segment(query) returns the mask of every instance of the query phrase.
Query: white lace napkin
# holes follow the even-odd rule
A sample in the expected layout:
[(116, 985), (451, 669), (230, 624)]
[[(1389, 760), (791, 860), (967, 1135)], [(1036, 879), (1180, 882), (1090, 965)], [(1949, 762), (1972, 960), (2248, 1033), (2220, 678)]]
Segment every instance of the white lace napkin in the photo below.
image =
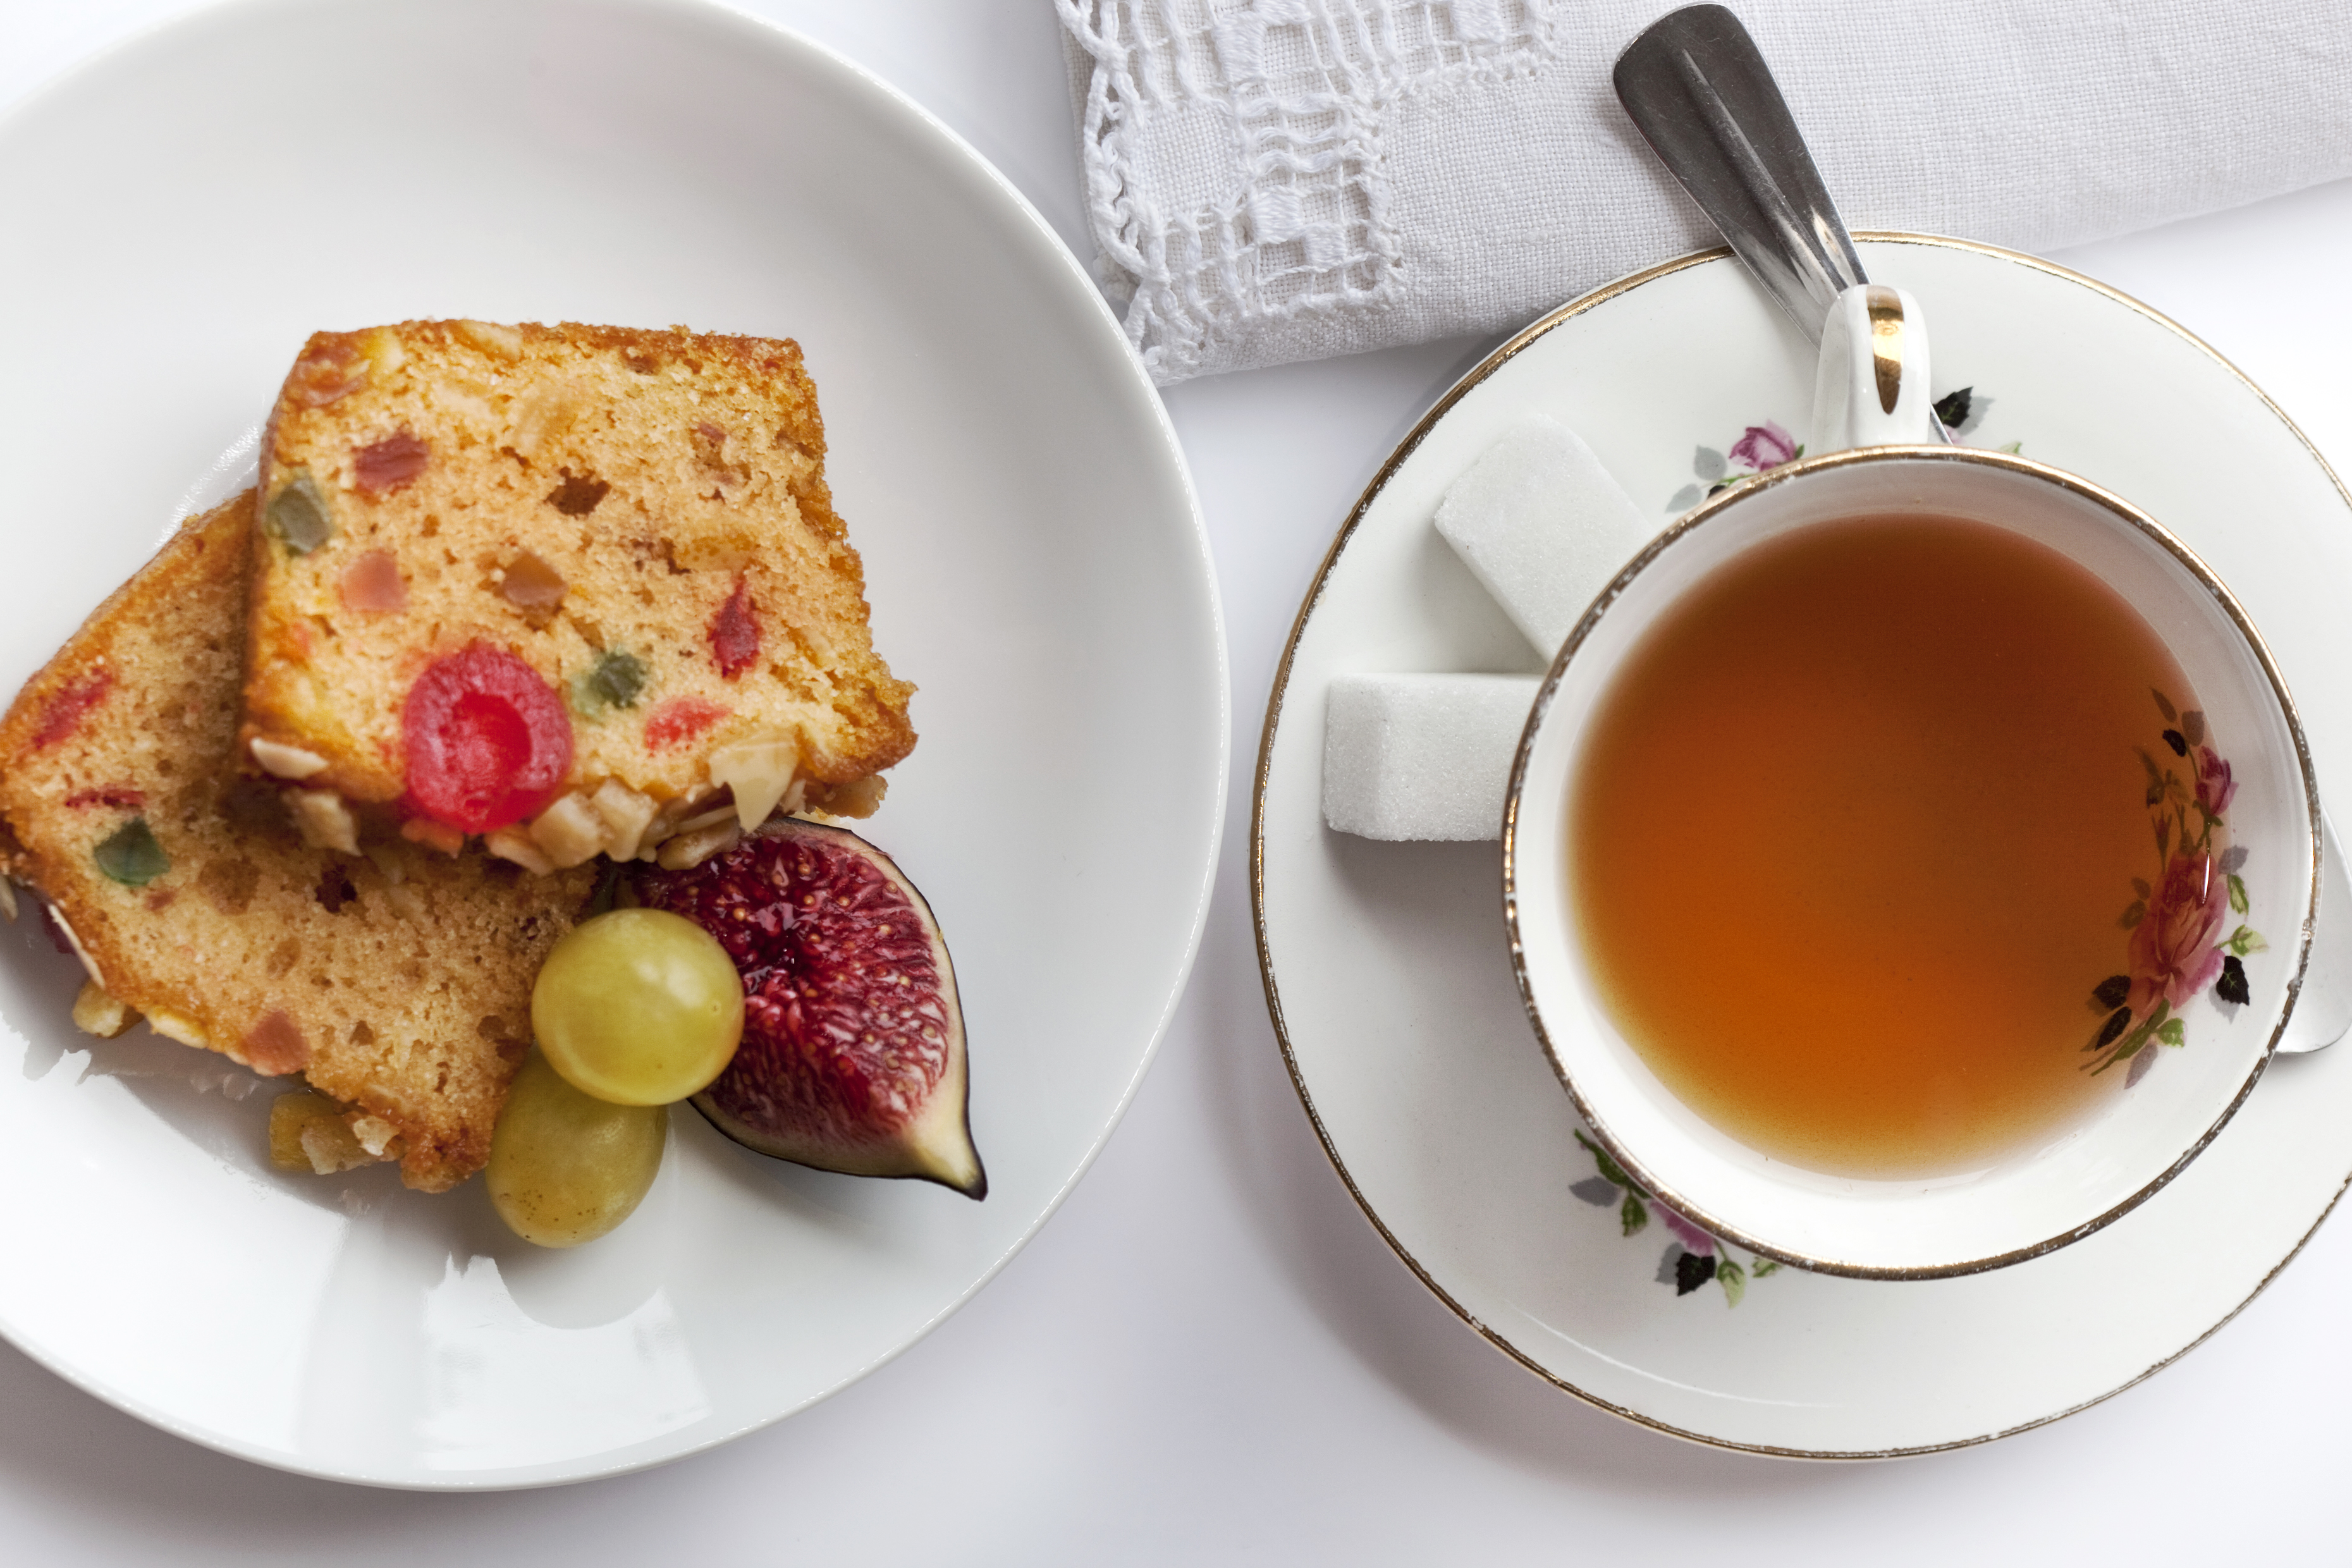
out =
[[(1159, 382), (1512, 327), (1602, 282), (1715, 239), (1623, 118), (1608, 79), (1618, 50), (1675, 0), (1056, 0), (1069, 53), (1091, 225), (1105, 283), (1126, 302), (1128, 331)], [(2062, 247), (2352, 174), (2352, 0), (1744, 0), (1736, 5), (1775, 71), (1849, 224), (1964, 236), (2031, 251)]]

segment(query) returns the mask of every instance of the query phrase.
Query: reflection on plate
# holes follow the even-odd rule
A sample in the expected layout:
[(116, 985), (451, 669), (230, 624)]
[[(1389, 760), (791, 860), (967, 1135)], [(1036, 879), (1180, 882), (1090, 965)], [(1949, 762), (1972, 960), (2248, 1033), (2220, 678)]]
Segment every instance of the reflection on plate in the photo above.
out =
[[(1349, 520), (1309, 595), (1275, 688), (1260, 760), (1252, 878), (1267, 995), (1297, 1087), (1342, 1178), (1398, 1254), (1456, 1313), (1530, 1369), (1597, 1405), (1672, 1433), (1722, 1446), (1812, 1457), (1874, 1457), (1979, 1442), (2058, 1417), (2126, 1387), (2202, 1340), (2257, 1292), (2329, 1210), (2352, 1173), (2352, 1052), (2280, 1059), (2218, 1142), (2173, 1184), (2110, 1228), (2037, 1261), (1958, 1280), (1881, 1284), (1769, 1268), (1681, 1225), (1594, 1154), (1525, 1021), (1503, 946), (1498, 845), (1383, 844), (1329, 833), (1319, 814), (1324, 689), (1346, 671), (1535, 671), (1534, 656), (1436, 536), (1429, 521), (1444, 490), (1515, 421), (1539, 410), (1574, 428), (1661, 526), (1718, 481), (1785, 460), (1809, 416), (1814, 353), (1726, 254), (1672, 262), (1566, 307), (1514, 339), (1451, 392), (1399, 448)], [(2304, 717), (2324, 792), (2352, 742), (2352, 634), (2328, 588), (2352, 574), (2352, 503), (2297, 430), (2250, 384), (2191, 337), (2137, 303), (2046, 263), (1958, 242), (1882, 235), (1860, 247), (1872, 277), (1910, 289), (1936, 320), (1938, 397), (1973, 388), (1964, 439), (2021, 450), (2119, 491), (2170, 526), (2231, 585), (2268, 639)]]
[(25, 244), (0, 248), (12, 373), (0, 386), (0, 497), (12, 566), (0, 593), (0, 677), (12, 689), (146, 553), (173, 514), (249, 461), (251, 428), (308, 331), (419, 316), (604, 321), (797, 337), (823, 392), (835, 492), (864, 556), (878, 646), (914, 681), (919, 743), (871, 831), (922, 886), (951, 938), (972, 1039), (972, 1119), (992, 1177), (984, 1205), (923, 1183), (856, 1181), (760, 1159), (678, 1112), (666, 1167), (644, 1209), (614, 1237), (574, 1253), (540, 1253), (504, 1234), (475, 1184), (437, 1200), (404, 1193), (386, 1171), (285, 1178), (262, 1155), (268, 1085), (147, 1033), (95, 1043), (67, 1022), (77, 971), (24, 921), (0, 947), (0, 1331), (80, 1385), (175, 1432), (267, 1464), (387, 1485), (481, 1488), (573, 1479), (669, 1459), (788, 1415), (889, 1359), (954, 1310), (1034, 1232), (1101, 1144), (1139, 1078), (1191, 965), (1222, 820), (1228, 727), (1223, 653), (1204, 539), (1162, 411), (1085, 274), (1004, 182), (919, 109), (813, 45), (723, 11), (647, 0), (588, 0), (552, 10), (520, 0), (264, 1), (207, 11), (104, 58), (0, 123), (0, 206)]

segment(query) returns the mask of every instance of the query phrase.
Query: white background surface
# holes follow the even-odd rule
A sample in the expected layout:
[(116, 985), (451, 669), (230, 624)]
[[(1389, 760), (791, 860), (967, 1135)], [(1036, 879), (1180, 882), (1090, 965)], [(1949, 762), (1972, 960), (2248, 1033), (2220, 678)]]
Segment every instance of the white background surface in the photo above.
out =
[[(1249, 775), (1271, 672), (1307, 580), (1360, 489), (1425, 405), (1487, 345), (1459, 342), (1187, 384), (1170, 394), (1218, 552), (1235, 680), (1235, 785), (1222, 881), (1192, 989), (1131, 1114), (1057, 1218), (975, 1303), (898, 1362), (806, 1415), (707, 1456), (647, 1474), (554, 1491), (473, 1497), (385, 1494), (293, 1479), (193, 1447), (99, 1404), (0, 1346), (0, 1556), (28, 1563), (848, 1562), (869, 1564), (1579, 1561), (1737, 1563), (2340, 1561), (2352, 1551), (2334, 1501), (2352, 1447), (2340, 1411), (2351, 1381), (2352, 1223), (2341, 1215), (2235, 1323), (2153, 1382), (2057, 1426), (1970, 1451), (1872, 1466), (1802, 1466), (1691, 1447), (1615, 1421), (1538, 1382), (1487, 1347), (1412, 1279), (1366, 1225), (1324, 1160), (1279, 1065), (1256, 977), (1244, 879)], [(2342, 287), (2352, 185), (2337, 185), (2059, 257), (2181, 320), (2264, 385), (2341, 470), (2352, 471), (2352, 298)], [(823, 38), (914, 96), (996, 163), (1074, 245), (1081, 239), (1069, 115), (1048, 0), (765, 0), (746, 7)], [(0, 105), (12, 103), (116, 37), (188, 7), (184, 0), (0, 0)], [(2098, 1333), (2098, 1302), (2084, 1302), (2081, 1332)]]

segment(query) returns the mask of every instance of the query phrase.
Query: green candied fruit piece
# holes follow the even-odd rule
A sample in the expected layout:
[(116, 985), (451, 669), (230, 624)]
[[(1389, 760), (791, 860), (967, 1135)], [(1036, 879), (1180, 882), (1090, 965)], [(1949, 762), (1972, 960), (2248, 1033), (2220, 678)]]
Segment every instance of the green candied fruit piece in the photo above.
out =
[(571, 684), (573, 707), (585, 717), (596, 717), (608, 708), (627, 708), (635, 705), (644, 691), (650, 672), (644, 659), (624, 650), (614, 649), (602, 653), (593, 666), (574, 678)]
[(130, 887), (142, 887), (169, 871), (171, 862), (142, 816), (131, 819), (96, 847), (92, 856), (100, 871), (113, 880)]
[(306, 469), (298, 469), (291, 479), (271, 498), (265, 511), (269, 529), (296, 554), (308, 554), (330, 540), (333, 531), (325, 500)]

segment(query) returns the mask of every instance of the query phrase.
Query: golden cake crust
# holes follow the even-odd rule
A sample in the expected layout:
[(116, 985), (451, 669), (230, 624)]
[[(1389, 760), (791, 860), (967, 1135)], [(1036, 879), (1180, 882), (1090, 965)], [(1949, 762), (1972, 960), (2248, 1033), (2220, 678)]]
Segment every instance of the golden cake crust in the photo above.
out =
[(424, 671), (467, 647), (490, 647), (521, 658), (562, 700), (572, 729), (572, 763), (550, 799), (586, 802), (609, 780), (656, 805), (760, 788), (711, 757), (765, 746), (798, 790), (785, 804), (855, 808), (876, 793), (867, 780), (911, 750), (908, 684), (894, 678), (871, 646), (860, 561), (832, 506), (815, 391), (793, 342), (601, 327), (416, 321), (311, 338), (281, 392), (265, 433), (242, 742), (247, 764), (302, 771), (305, 786), (430, 816), (411, 788), (404, 707)]
[(593, 882), (587, 868), (536, 879), (476, 852), (454, 858), (394, 837), (366, 843), (357, 858), (308, 847), (292, 831), (280, 789), (240, 776), (235, 764), (254, 499), (251, 491), (185, 524), (150, 563), (103, 604), (19, 695), (0, 724), (0, 868), (49, 900), (103, 990), (171, 1037), (217, 1051), (268, 1075), (299, 1074), (347, 1108), (342, 1117), (376, 1152), (397, 1156), (409, 1186), (442, 1191), (482, 1166), (507, 1088), (528, 1044), (530, 987), (546, 952), (574, 922)]

